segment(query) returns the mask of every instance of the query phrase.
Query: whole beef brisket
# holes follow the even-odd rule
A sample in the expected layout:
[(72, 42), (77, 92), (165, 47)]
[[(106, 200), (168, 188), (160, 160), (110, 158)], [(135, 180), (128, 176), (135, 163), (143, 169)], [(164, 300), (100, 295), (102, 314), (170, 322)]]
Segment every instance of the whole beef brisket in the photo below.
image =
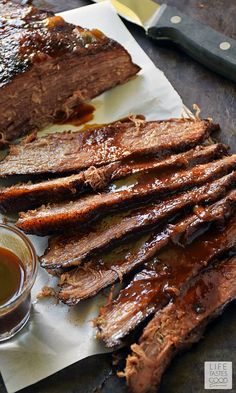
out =
[(1, 24), (0, 29), (0, 57), (1, 61), (0, 74), (0, 105), (1, 109), (0, 128), (3, 140), (10, 140), (50, 123), (55, 117), (63, 115), (67, 118), (78, 104), (90, 99), (111, 88), (128, 80), (136, 74), (140, 69), (137, 65), (133, 64), (130, 55), (120, 44), (108, 38), (98, 30), (88, 30), (65, 22), (63, 18), (46, 11), (41, 11), (32, 6), (21, 6), (8, 1), (0, 0), (0, 7)]
[(236, 255), (223, 261), (203, 272), (193, 280), (183, 295), (178, 297), (175, 302), (170, 304), (158, 312), (144, 330), (138, 344), (132, 345), (132, 354), (128, 357), (125, 370), (125, 374), (129, 388), (132, 393), (156, 393), (163, 373), (177, 352), (189, 347), (200, 339), (208, 322), (221, 313), (223, 309), (230, 301), (236, 297)]
[(133, 118), (126, 121), (120, 121), (95, 129), (89, 129), (83, 132), (62, 132), (48, 135), (44, 137), (22, 141), (22, 143), (10, 147), (10, 152), (1, 163), (0, 168), (0, 177), (30, 174), (31, 176), (41, 174), (52, 174), (77, 171), (93, 166), (99, 166), (123, 159), (146, 154), (154, 154), (159, 158), (164, 157), (173, 153), (187, 150), (206, 140), (211, 133), (219, 127), (206, 120), (199, 121), (176, 119), (178, 120), (144, 122), (144, 120)]

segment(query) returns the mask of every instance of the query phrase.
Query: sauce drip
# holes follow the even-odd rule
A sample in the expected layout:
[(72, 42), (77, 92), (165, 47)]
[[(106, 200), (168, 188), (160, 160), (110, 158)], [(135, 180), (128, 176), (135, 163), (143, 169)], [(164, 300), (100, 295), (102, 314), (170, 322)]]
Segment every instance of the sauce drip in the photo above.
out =
[[(195, 240), (192, 244), (182, 247), (181, 245), (169, 244), (159, 252), (156, 258), (145, 263), (143, 270), (136, 274), (133, 279), (127, 287), (120, 291), (118, 297), (111, 303), (104, 307), (100, 310), (105, 328), (110, 336), (115, 335), (122, 325), (123, 332), (128, 331), (136, 322), (135, 316), (138, 315), (139, 322), (155, 311), (166, 305), (170, 300), (178, 297), (185, 284), (191, 280), (204, 268), (212, 261), (217, 260), (226, 255), (229, 256), (228, 251), (235, 248), (235, 237), (236, 229), (235, 216), (233, 216), (221, 232), (218, 232), (217, 227)], [(200, 288), (197, 292), (193, 290), (188, 292), (184, 299), (186, 311), (189, 308), (196, 313), (196, 319), (207, 310), (216, 301), (217, 291), (212, 290), (211, 284), (206, 283), (202, 277)]]
[(33, 0), (21, 0), (21, 5), (32, 5)]
[(73, 113), (68, 117), (67, 118), (65, 112), (62, 111), (57, 114), (57, 119), (53, 122), (56, 124), (71, 124), (77, 126), (79, 126), (86, 123), (90, 121), (94, 118), (93, 114), (95, 110), (95, 107), (89, 104), (83, 103), (85, 104), (80, 104), (75, 108), (73, 109)]
[(54, 28), (59, 26), (61, 27), (65, 26), (66, 22), (65, 21), (62, 17), (58, 16), (52, 16), (48, 17), (45, 21), (45, 23), (46, 27), (50, 28)]
[(0, 248), (0, 307), (6, 304), (13, 299), (21, 292), (23, 285), (25, 277), (25, 271), (21, 262), (19, 258), (13, 253), (9, 250), (4, 248)]

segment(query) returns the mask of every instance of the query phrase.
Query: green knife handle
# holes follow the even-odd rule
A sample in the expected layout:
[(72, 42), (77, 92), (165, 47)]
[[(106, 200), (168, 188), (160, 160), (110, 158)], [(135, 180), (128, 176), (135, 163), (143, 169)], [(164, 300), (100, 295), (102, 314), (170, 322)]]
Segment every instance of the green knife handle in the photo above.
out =
[(236, 82), (236, 41), (224, 35), (205, 25), (190, 17), (183, 14), (173, 7), (163, 5), (160, 10), (160, 15), (156, 22), (153, 20), (154, 25), (147, 30), (147, 34), (154, 39), (159, 40), (168, 40), (178, 45), (185, 52), (190, 56), (208, 68)]

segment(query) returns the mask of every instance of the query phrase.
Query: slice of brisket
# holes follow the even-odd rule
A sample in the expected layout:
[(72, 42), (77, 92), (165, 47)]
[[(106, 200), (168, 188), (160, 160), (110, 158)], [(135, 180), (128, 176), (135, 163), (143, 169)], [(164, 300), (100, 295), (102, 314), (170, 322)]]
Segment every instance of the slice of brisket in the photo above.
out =
[(87, 191), (94, 190), (102, 190), (112, 180), (124, 177), (130, 174), (139, 173), (154, 168), (161, 170), (168, 168), (185, 168), (189, 165), (193, 166), (198, 164), (205, 163), (217, 158), (227, 155), (227, 149), (225, 145), (219, 144), (215, 144), (207, 146), (199, 146), (186, 152), (173, 155), (163, 160), (163, 159), (149, 157), (141, 159), (128, 161), (119, 161), (97, 168), (92, 166), (86, 170), (74, 175), (57, 179), (53, 179), (39, 182), (34, 184), (28, 183), (18, 184), (13, 186), (0, 189), (0, 210), (3, 212), (12, 212), (28, 210), (50, 202), (58, 202), (67, 199), (71, 199)]
[(155, 173), (155, 170), (149, 172), (135, 175), (133, 177), (126, 179), (126, 183), (120, 184), (120, 182), (112, 184), (102, 193), (84, 197), (77, 201), (46, 206), (24, 213), (20, 213), (20, 217), (16, 224), (21, 229), (28, 233), (41, 235), (45, 235), (70, 228), (77, 224), (86, 223), (90, 220), (95, 219), (102, 215), (106, 215), (112, 212), (118, 208), (125, 210), (133, 206), (137, 203), (147, 203), (152, 199), (156, 199), (170, 193), (178, 192), (193, 187), (198, 186), (207, 182), (218, 178), (230, 172), (236, 168), (236, 154), (217, 161), (196, 166), (192, 169), (177, 171), (166, 171), (160, 174), (160, 172)]
[(50, 173), (52, 174), (76, 171), (93, 166), (98, 166), (130, 157), (145, 154), (154, 154), (160, 158), (176, 152), (181, 152), (197, 145), (206, 139), (218, 126), (206, 120), (199, 121), (176, 119), (177, 120), (144, 122), (143, 120), (133, 118), (130, 120), (118, 122), (95, 129), (89, 129), (83, 132), (62, 132), (48, 135), (44, 137), (29, 141), (23, 141), (20, 144), (10, 147), (10, 152), (1, 163), (0, 170), (0, 177), (15, 175), (23, 175), (28, 174), (33, 175)]
[[(198, 188), (170, 198), (166, 199), (159, 203), (155, 204), (123, 214), (118, 214), (112, 217), (105, 218), (97, 223), (93, 228), (89, 228), (82, 232), (77, 231), (72, 234), (65, 234), (53, 237), (49, 241), (49, 245), (44, 254), (40, 259), (42, 266), (46, 268), (59, 268), (79, 265), (83, 260), (87, 259), (96, 252), (100, 253), (109, 246), (115, 246), (118, 242), (125, 241), (129, 238), (135, 237), (153, 229), (165, 220), (172, 218), (184, 211), (199, 203), (204, 203), (205, 200), (210, 197), (209, 188), (209, 183)], [(212, 194), (211, 199), (215, 198), (215, 194)]]
[(51, 12), (41, 11), (32, 6), (22, 6), (1, 0), (0, 5), (1, 24), (0, 29), (0, 55), (2, 67), (0, 69), (0, 105), (1, 109), (0, 122), (0, 128), (3, 139), (12, 139), (38, 129), (51, 122), (56, 117), (68, 117), (78, 105), (117, 85), (125, 82), (135, 75), (140, 69), (137, 65), (133, 64), (130, 56), (126, 50), (115, 41), (108, 38), (101, 32), (97, 30), (87, 30), (65, 22), (61, 16), (56, 16)]
[[(211, 231), (201, 236), (191, 244), (185, 247), (178, 245), (172, 245), (168, 244), (166, 248), (159, 252), (155, 258), (149, 262), (145, 264), (143, 269), (135, 275), (133, 279), (127, 287), (121, 290), (117, 298), (101, 309), (100, 315), (96, 321), (96, 324), (99, 330), (98, 337), (104, 341), (108, 347), (112, 347), (120, 343), (121, 339), (135, 328), (151, 314), (158, 310), (168, 303), (170, 299), (180, 295), (186, 283), (213, 260), (217, 258), (232, 248), (236, 246), (236, 217), (234, 213), (232, 220), (222, 232), (214, 231), (211, 227)], [(230, 200), (226, 199), (222, 207), (222, 203), (218, 203), (211, 213), (224, 218), (236, 211), (236, 192), (235, 190), (233, 205)]]
[(107, 185), (112, 175), (119, 166), (119, 162), (106, 165), (99, 168), (93, 167), (88, 168), (88, 169), (77, 174), (66, 177), (54, 179), (51, 179), (32, 184), (31, 182), (14, 185), (10, 187), (0, 188), (0, 212), (13, 212), (22, 211), (52, 202), (59, 202), (65, 200), (71, 199), (79, 195), (97, 188), (102, 188)]
[[(61, 275), (60, 283), (61, 289), (58, 296), (60, 300), (69, 305), (77, 304), (81, 300), (93, 296), (101, 290), (119, 279), (122, 280), (123, 276), (154, 257), (160, 249), (167, 245), (170, 239), (174, 242), (179, 242), (183, 237), (193, 238), (195, 233), (208, 229), (209, 223), (213, 222), (217, 223), (222, 221), (227, 214), (225, 210), (218, 207), (220, 214), (216, 213), (214, 205), (205, 209), (205, 214), (202, 213), (198, 216), (194, 214), (189, 217), (168, 225), (162, 229), (157, 230), (144, 236), (136, 241), (116, 248), (110, 252), (105, 253), (101, 256), (93, 257), (86, 264)], [(217, 181), (207, 185), (208, 189), (208, 193), (206, 197), (206, 202), (214, 201), (225, 196), (227, 191), (236, 180), (236, 173), (227, 176)], [(226, 206), (231, 206), (231, 202), (228, 203), (224, 200), (219, 203)]]
[(198, 275), (191, 283), (183, 296), (178, 297), (176, 301), (159, 311), (144, 330), (138, 344), (132, 345), (132, 354), (128, 357), (125, 370), (125, 374), (129, 388), (132, 393), (156, 393), (162, 376), (165, 370), (174, 356), (179, 351), (189, 347), (196, 342), (202, 337), (206, 325), (215, 317), (222, 313), (224, 307), (232, 300), (236, 297), (236, 255), (216, 265), (216, 267), (212, 267)]

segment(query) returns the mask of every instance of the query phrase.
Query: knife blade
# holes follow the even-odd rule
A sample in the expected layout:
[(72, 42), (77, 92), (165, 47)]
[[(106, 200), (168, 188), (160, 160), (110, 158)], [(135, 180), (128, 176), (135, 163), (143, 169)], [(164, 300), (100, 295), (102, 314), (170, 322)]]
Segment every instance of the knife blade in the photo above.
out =
[[(171, 42), (175, 44), (191, 57), (209, 69), (235, 82), (236, 82), (236, 40), (235, 40), (220, 33), (208, 26), (184, 14), (175, 8), (165, 4), (160, 5), (151, 0), (109, 0), (115, 8), (118, 14), (129, 21), (138, 25), (144, 28), (148, 36), (154, 40), (161, 41)], [(92, 0), (98, 3), (105, 0)]]

